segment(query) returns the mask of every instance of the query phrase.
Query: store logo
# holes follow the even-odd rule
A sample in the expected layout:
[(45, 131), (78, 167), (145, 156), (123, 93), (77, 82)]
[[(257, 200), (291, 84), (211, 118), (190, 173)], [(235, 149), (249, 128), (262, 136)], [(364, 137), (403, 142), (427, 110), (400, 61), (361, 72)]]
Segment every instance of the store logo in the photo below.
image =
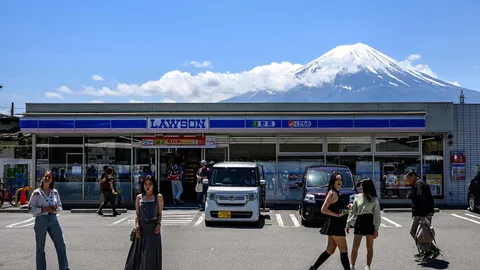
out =
[(275, 121), (269, 120), (267, 121), (263, 120), (261, 121), (252, 121), (252, 127), (255, 128), (259, 128), (266, 127), (270, 128), (275, 127)]
[(149, 128), (152, 129), (203, 129), (207, 128), (207, 119), (182, 119), (170, 118), (168, 119), (150, 119), (150, 124)]
[(289, 121), (288, 122), (288, 127), (293, 128), (307, 128), (312, 126), (312, 122), (310, 121), (301, 121), (291, 120)]

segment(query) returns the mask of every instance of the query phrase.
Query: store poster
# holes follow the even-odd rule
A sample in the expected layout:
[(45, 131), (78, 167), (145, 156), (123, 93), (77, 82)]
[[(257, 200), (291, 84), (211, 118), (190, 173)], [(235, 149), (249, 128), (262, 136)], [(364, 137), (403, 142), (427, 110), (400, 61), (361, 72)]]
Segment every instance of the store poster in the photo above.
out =
[(450, 158), (451, 160), (451, 168), (452, 180), (459, 181), (465, 181), (466, 179), (466, 156), (465, 152), (461, 151), (460, 151), (451, 152)]
[(443, 175), (441, 174), (426, 174), (425, 177), (426, 181), (430, 188), (433, 196), (443, 196), (443, 184), (442, 186), (443, 179)]
[(146, 137), (142, 138), (142, 147), (147, 148), (216, 148), (216, 136), (158, 136), (156, 137)]

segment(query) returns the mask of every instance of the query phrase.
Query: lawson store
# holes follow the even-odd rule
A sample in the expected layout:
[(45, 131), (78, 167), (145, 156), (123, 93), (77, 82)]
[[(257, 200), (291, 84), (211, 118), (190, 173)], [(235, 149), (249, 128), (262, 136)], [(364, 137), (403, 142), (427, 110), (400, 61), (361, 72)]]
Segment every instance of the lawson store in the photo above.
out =
[(264, 165), (267, 184), (267, 203), (285, 203), (300, 202), (300, 189), (294, 184), (301, 180), (304, 167), (311, 164), (339, 164), (349, 166), (356, 178), (370, 177), (374, 180), (382, 201), (397, 203), (405, 202), (409, 187), (404, 172), (413, 168), (429, 183), (436, 198), (442, 201), (446, 199), (445, 184), (447, 176), (444, 161), (448, 136), (453, 130), (453, 103), (364, 103), (360, 104), (342, 103), (321, 104), (317, 103), (261, 103), (151, 104), (136, 104), (26, 104), (26, 112), (20, 123), (22, 131), (32, 134), (33, 164), (31, 179), (39, 180), (43, 171), (50, 169), (55, 173), (56, 188), (60, 191), (65, 202), (99, 202), (99, 185), (97, 181), (106, 165), (113, 167), (125, 202), (130, 202), (139, 188), (139, 180), (146, 175), (153, 175), (158, 179), (161, 191), (167, 201), (171, 200), (171, 188), (167, 176), (169, 165), (183, 161), (187, 170), (187, 177), (183, 184), (185, 201), (195, 202), (195, 174), (202, 159), (209, 161), (254, 161)]

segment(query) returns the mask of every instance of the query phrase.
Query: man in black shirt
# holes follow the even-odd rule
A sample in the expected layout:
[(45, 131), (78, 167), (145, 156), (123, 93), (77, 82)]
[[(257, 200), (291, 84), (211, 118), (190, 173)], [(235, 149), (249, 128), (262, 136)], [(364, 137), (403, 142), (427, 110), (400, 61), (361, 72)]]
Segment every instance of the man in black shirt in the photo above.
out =
[(104, 196), (104, 200), (101, 204), (97, 212), (98, 215), (103, 215), (102, 211), (105, 204), (106, 203), (110, 203), (112, 207), (113, 215), (114, 216), (116, 216), (120, 214), (116, 209), (116, 199), (117, 193), (114, 188), (114, 179), (113, 170), (110, 166), (105, 172), (102, 179), (100, 184), (101, 190)]
[[(412, 185), (411, 194), (410, 192), (409, 197), (412, 201), (412, 213), (413, 221), (410, 232), (411, 236), (416, 240), (416, 236), (419, 225), (421, 220), (427, 219), (431, 224), (434, 213), (434, 199), (431, 193), (429, 185), (424, 181), (422, 179), (418, 179), (417, 173), (412, 170), (407, 173), (407, 178)], [(425, 244), (417, 244), (420, 251), (420, 253), (415, 255), (418, 261), (425, 262), (436, 258), (439, 256), (440, 252), (436, 246), (432, 243)]]

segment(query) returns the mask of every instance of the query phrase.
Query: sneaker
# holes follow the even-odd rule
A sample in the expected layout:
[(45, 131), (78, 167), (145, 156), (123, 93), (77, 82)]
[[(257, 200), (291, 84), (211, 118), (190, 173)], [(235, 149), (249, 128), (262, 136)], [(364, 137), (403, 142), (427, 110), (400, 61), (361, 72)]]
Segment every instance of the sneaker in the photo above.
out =
[(420, 258), (424, 256), (424, 254), (422, 251), (421, 253), (415, 254), (414, 257), (416, 258)]
[(355, 265), (350, 265), (350, 269), (353, 270), (355, 270), (355, 268), (356, 270)]
[(371, 270), (370, 266), (366, 266), (365, 269), (366, 270)]
[(96, 213), (101, 216), (103, 215), (102, 211), (97, 211)]

